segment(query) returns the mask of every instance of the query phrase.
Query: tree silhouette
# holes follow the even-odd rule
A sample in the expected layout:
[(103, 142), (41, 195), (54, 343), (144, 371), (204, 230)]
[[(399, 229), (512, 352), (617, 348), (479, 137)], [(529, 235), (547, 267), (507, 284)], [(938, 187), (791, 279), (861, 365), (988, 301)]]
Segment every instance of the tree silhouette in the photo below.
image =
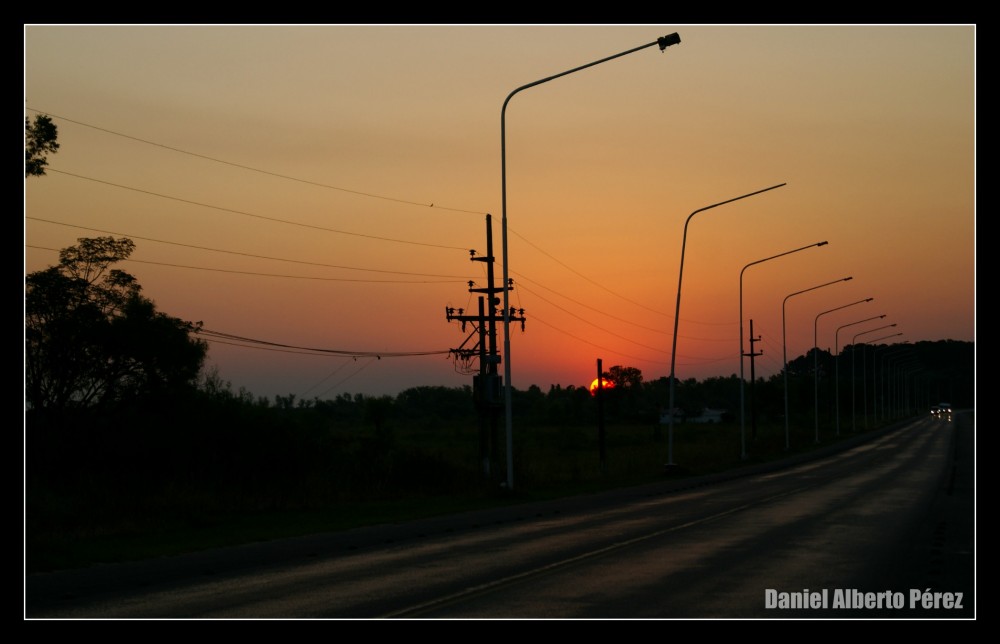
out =
[(607, 379), (611, 381), (616, 388), (638, 390), (641, 385), (643, 377), (640, 369), (633, 367), (626, 367), (617, 365), (611, 367), (606, 374)]
[(199, 327), (157, 311), (153, 302), (140, 294), (141, 287), (132, 275), (110, 266), (127, 258), (135, 247), (130, 239), (103, 238), (79, 239), (79, 244), (61, 251), (59, 265), (27, 275), (25, 285), (25, 380), (27, 403), (34, 409), (96, 406), (131, 399), (181, 386), (194, 385), (208, 350), (205, 343), (190, 336)]
[(45, 168), (47, 164), (47, 154), (56, 152), (59, 148), (57, 141), (57, 128), (48, 115), (36, 115), (33, 122), (25, 116), (25, 177), (45, 175)]

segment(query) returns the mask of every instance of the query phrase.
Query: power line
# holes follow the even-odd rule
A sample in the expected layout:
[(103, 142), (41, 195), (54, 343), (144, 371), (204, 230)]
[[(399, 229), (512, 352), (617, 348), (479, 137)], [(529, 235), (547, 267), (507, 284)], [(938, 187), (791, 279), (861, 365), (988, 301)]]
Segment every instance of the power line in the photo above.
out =
[(670, 362), (653, 360), (646, 358), (623, 353), (597, 344), (579, 337), (542, 320), (532, 313), (532, 321), (537, 321), (567, 336), (579, 341), (590, 345), (602, 350), (624, 357), (649, 363), (666, 365)]
[(435, 206), (435, 202), (426, 203), (396, 198), (378, 194), (349, 189), (281, 174), (274, 172), (232, 162), (166, 145), (64, 117), (32, 108), (26, 108), (31, 111), (48, 115), (64, 121), (142, 143), (217, 163), (279, 178), (315, 186), (367, 197), (441, 210), (473, 214), (487, 214), (482, 212), (442, 206)]
[(467, 248), (396, 239), (346, 231), (281, 219), (194, 201), (115, 183), (60, 170), (49, 167), (46, 172), (52, 172), (136, 192), (179, 202), (279, 223), (313, 229), (340, 234), (398, 243), (455, 250), (467, 251)]
[(522, 236), (508, 226), (509, 231), (534, 248), (551, 259), (585, 280), (621, 299), (634, 305), (660, 315), (669, 316), (669, 314), (651, 308), (628, 298), (604, 286), (576, 270), (556, 258)]
[(609, 330), (599, 326), (564, 308), (546, 299), (521, 285), (521, 288), (534, 295), (543, 301), (568, 314), (579, 320), (615, 337), (637, 345), (644, 348), (661, 353), (669, 354), (669, 352), (647, 345), (635, 341), (615, 333)]
[(354, 377), (375, 362), (375, 359), (371, 359), (354, 372), (336, 383), (329, 388), (322, 392), (321, 396), (324, 396), (341, 385)]
[[(353, 190), (316, 182), (240, 164), (200, 154), (122, 133), (116, 131), (34, 109), (27, 108), (32, 111), (47, 114), (61, 120), (153, 146), (218, 163), (288, 180), (369, 197), (382, 199), (410, 205), (432, 208), (435, 204), (395, 198), (377, 194)], [(669, 316), (669, 314), (651, 308), (627, 298), (577, 271), (508, 227), (511, 232), (538, 251), (590, 283), (625, 301), (660, 315)], [(438, 210), (444, 210), (474, 214), (488, 214), (484, 212), (438, 206)]]
[[(142, 264), (216, 272), (264, 277), (273, 277), (278, 278), (341, 282), (403, 284), (427, 284), (454, 283), (464, 281), (451, 279), (447, 280), (387, 280), (340, 278), (288, 275), (286, 275), (205, 267), (194, 266), (171, 263), (131, 259), (126, 259), (121, 261)], [(27, 244), (24, 247), (29, 248), (59, 252), (57, 249)]]
[[(569, 297), (534, 280), (532, 280), (518, 273), (511, 271), (514, 275), (519, 275), (521, 279), (537, 285), (578, 305), (594, 311), (618, 321), (626, 323), (651, 332), (667, 335), (671, 332), (657, 329), (638, 324), (622, 318), (618, 317)], [(521, 283), (521, 288), (548, 303), (601, 330), (606, 330), (590, 322), (574, 314), (543, 298), (526, 287)], [(692, 340), (706, 342), (729, 342), (731, 339), (713, 338), (704, 338), (682, 335), (677, 336), (686, 340)], [(732, 324), (730, 323), (705, 323), (689, 320), (684, 321), (696, 324)]]
[(567, 300), (585, 308), (589, 309), (618, 321), (626, 323), (651, 332), (667, 335), (671, 332), (645, 326), (613, 315), (596, 307), (591, 306), (563, 294), (556, 290), (546, 286), (515, 271), (509, 271), (513, 274), (530, 283), (532, 283)]
[(401, 271), (395, 271), (345, 266), (266, 256), (194, 245), (151, 238), (121, 232), (111, 231), (65, 223), (37, 217), (26, 216), (27, 219), (106, 234), (124, 236), (129, 238), (158, 243), (246, 257), (330, 268), (371, 272), (429, 277), (435, 277), (465, 279), (465, 276), (452, 275), (429, 274)]
[(311, 391), (319, 386), (338, 373), (350, 363), (345, 361), (332, 372), (315, 384), (299, 394), (302, 398)]
[(226, 341), (215, 338), (204, 338), (205, 341), (214, 344), (226, 345), (240, 348), (283, 353), (298, 355), (305, 355), (317, 357), (332, 357), (324, 354), (305, 351), (298, 351), (287, 349), (272, 348), (261, 346), (257, 346)]
[(428, 356), (433, 355), (448, 355), (450, 350), (436, 351), (413, 351), (407, 352), (385, 351), (365, 351), (308, 347), (299, 346), (251, 338), (202, 328), (196, 331), (197, 335), (222, 341), (231, 341), (247, 343), (239, 346), (246, 346), (250, 348), (271, 348), (287, 350), (294, 350), (310, 352), (314, 355), (325, 355), (333, 357), (342, 357), (356, 359), (362, 357), (369, 357), (374, 359)]

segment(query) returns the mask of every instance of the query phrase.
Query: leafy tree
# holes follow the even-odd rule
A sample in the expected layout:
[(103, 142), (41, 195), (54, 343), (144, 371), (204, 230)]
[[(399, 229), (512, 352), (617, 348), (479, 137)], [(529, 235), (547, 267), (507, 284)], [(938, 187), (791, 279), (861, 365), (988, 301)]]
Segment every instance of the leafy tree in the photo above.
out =
[(206, 355), (207, 344), (190, 336), (200, 327), (157, 311), (153, 302), (140, 294), (141, 287), (132, 275), (110, 266), (127, 258), (134, 249), (134, 243), (126, 238), (104, 237), (78, 240), (79, 245), (61, 250), (59, 265), (27, 275), (25, 285), (25, 381), (27, 402), (33, 409), (95, 406), (127, 400), (195, 383)]
[(25, 177), (45, 175), (45, 168), (47, 164), (47, 154), (56, 152), (59, 148), (57, 141), (57, 128), (48, 115), (36, 115), (33, 122), (25, 116)]
[(633, 367), (625, 367), (616, 365), (611, 367), (604, 376), (613, 383), (615, 388), (628, 389), (637, 389), (641, 386), (642, 380), (642, 374), (640, 369)]

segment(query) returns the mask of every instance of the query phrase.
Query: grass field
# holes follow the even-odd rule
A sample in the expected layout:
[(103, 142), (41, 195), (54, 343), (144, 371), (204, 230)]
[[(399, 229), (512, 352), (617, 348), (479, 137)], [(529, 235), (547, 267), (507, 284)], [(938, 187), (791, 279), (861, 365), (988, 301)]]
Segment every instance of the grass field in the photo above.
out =
[[(511, 492), (495, 481), (485, 481), (478, 460), (478, 429), (460, 425), (405, 428), (398, 423), (390, 430), (358, 429), (348, 442), (333, 442), (330, 454), (309, 454), (307, 472), (289, 466), (266, 473), (253, 468), (257, 481), (199, 486), (200, 479), (185, 480), (175, 472), (165, 481), (138, 480), (132, 488), (121, 487), (122, 474), (113, 486), (107, 482), (59, 487), (28, 485), (25, 561), (28, 572), (85, 566), (94, 563), (141, 559), (229, 545), (335, 531), (483, 508), (574, 495), (674, 478), (702, 475), (780, 458), (830, 444), (834, 439), (830, 431), (818, 445), (811, 427), (791, 431), (791, 450), (786, 450), (784, 426), (760, 426), (756, 441), (746, 436), (748, 459), (742, 460), (739, 424), (677, 424), (673, 438), (674, 467), (668, 470), (668, 427), (609, 424), (606, 429), (605, 465), (602, 469), (596, 426), (515, 427), (514, 448), (515, 489)], [(349, 483), (342, 472), (348, 463), (357, 482)], [(317, 469), (315, 462), (336, 458), (337, 462)], [(295, 484), (286, 483), (290, 472), (296, 472)]]

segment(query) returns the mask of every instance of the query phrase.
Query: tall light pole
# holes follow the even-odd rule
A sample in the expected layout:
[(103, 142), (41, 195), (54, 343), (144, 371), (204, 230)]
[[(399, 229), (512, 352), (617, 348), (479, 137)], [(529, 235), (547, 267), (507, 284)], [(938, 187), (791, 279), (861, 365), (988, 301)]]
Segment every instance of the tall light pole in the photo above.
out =
[[(863, 350), (863, 385), (864, 399), (865, 421), (865, 429), (869, 429), (868, 420), (867, 391), (867, 363), (866, 356), (867, 352)], [(894, 337), (903, 335), (902, 331), (892, 334), (871, 340), (866, 341), (862, 344), (870, 344)], [(873, 406), (875, 403), (875, 377), (874, 372), (876, 364), (875, 359), (878, 346), (873, 346)], [(875, 409), (872, 410), (874, 415)]]
[(910, 355), (902, 360), (895, 368), (898, 376), (891, 379), (895, 381), (896, 392), (895, 396), (897, 417), (906, 414), (904, 397), (905, 381), (904, 371), (909, 367), (916, 367), (922, 363), (916, 356)]
[[(884, 362), (885, 354), (883, 354), (881, 363), (878, 359), (878, 352), (879, 346), (875, 345), (873, 353), (873, 385), (872, 389), (873, 395), (873, 412), (872, 417), (878, 423), (878, 419), (879, 406), (878, 402), (881, 397), (882, 404), (882, 418), (884, 421), (886, 416), (885, 409), (885, 398), (884, 385), (881, 389), (881, 396), (879, 396), (879, 374), (881, 374), (882, 383), (884, 384), (884, 370), (881, 366)], [(885, 345), (885, 348), (889, 348), (895, 345)], [(903, 335), (902, 331), (900, 333), (894, 335)], [(901, 344), (905, 345), (906, 340)], [(892, 350), (887, 353), (892, 353)]]
[[(836, 435), (839, 436), (840, 423), (839, 420), (839, 359), (839, 333), (841, 329), (863, 323), (879, 319), (883, 319), (887, 314), (864, 319), (843, 325), (836, 330), (835, 337), (835, 346), (836, 382), (835, 387), (836, 409)], [(853, 362), (852, 364), (852, 378), (853, 376)]]
[(683, 229), (682, 244), (675, 313), (671, 357), (668, 437), (668, 469), (674, 466), (673, 455), (673, 438), (675, 394), (675, 373), (677, 334), (679, 319), (679, 313), (681, 298), (681, 290), (687, 231), (691, 219), (698, 213), (772, 190), (787, 185), (782, 183), (759, 190), (701, 208), (692, 212), (687, 218)]
[(853, 280), (852, 276), (851, 276), (828, 282), (792, 293), (784, 298), (782, 306), (782, 321), (783, 355), (784, 390), (786, 450), (790, 449), (789, 410), (788, 379), (787, 358), (786, 323), (786, 305), (788, 300), (792, 297), (838, 283)]
[(887, 395), (886, 382), (886, 371), (885, 364), (891, 364), (891, 360), (887, 360), (893, 356), (893, 355), (902, 351), (910, 351), (909, 341), (907, 340), (897, 344), (895, 350), (891, 350), (883, 354), (880, 365), (882, 398), (883, 403), (882, 408), (882, 421), (889, 420), (892, 416), (886, 412), (888, 407), (886, 401), (892, 398)]
[(828, 244), (828, 241), (822, 241), (752, 262), (744, 266), (740, 273), (739, 292), (739, 312), (740, 358), (740, 425), (741, 447), (741, 459), (746, 459), (745, 428), (745, 410), (744, 377), (743, 312), (743, 275), (748, 267), (813, 247), (820, 247)]
[(853, 337), (852, 342), (852, 432), (856, 432), (856, 404), (855, 393), (856, 387), (855, 378), (856, 366), (857, 338), (863, 335), (890, 328), (896, 327), (895, 323), (860, 332)]
[(814, 391), (815, 413), (815, 442), (819, 443), (818, 410), (818, 319), (822, 316), (832, 312), (862, 303), (870, 302), (874, 299), (870, 297), (863, 300), (858, 301), (819, 313), (814, 320)]
[(514, 479), (513, 475), (512, 404), (510, 336), (510, 310), (509, 293), (511, 286), (509, 274), (508, 246), (507, 202), (506, 151), (506, 133), (505, 118), (507, 106), (514, 95), (524, 90), (547, 82), (656, 45), (663, 51), (667, 47), (681, 42), (679, 35), (675, 33), (659, 38), (654, 41), (551, 76), (526, 84), (515, 89), (506, 98), (501, 109), (501, 154), (502, 176), (502, 233), (503, 289), (504, 373), (507, 467), (507, 485), (509, 490), (513, 489)]

